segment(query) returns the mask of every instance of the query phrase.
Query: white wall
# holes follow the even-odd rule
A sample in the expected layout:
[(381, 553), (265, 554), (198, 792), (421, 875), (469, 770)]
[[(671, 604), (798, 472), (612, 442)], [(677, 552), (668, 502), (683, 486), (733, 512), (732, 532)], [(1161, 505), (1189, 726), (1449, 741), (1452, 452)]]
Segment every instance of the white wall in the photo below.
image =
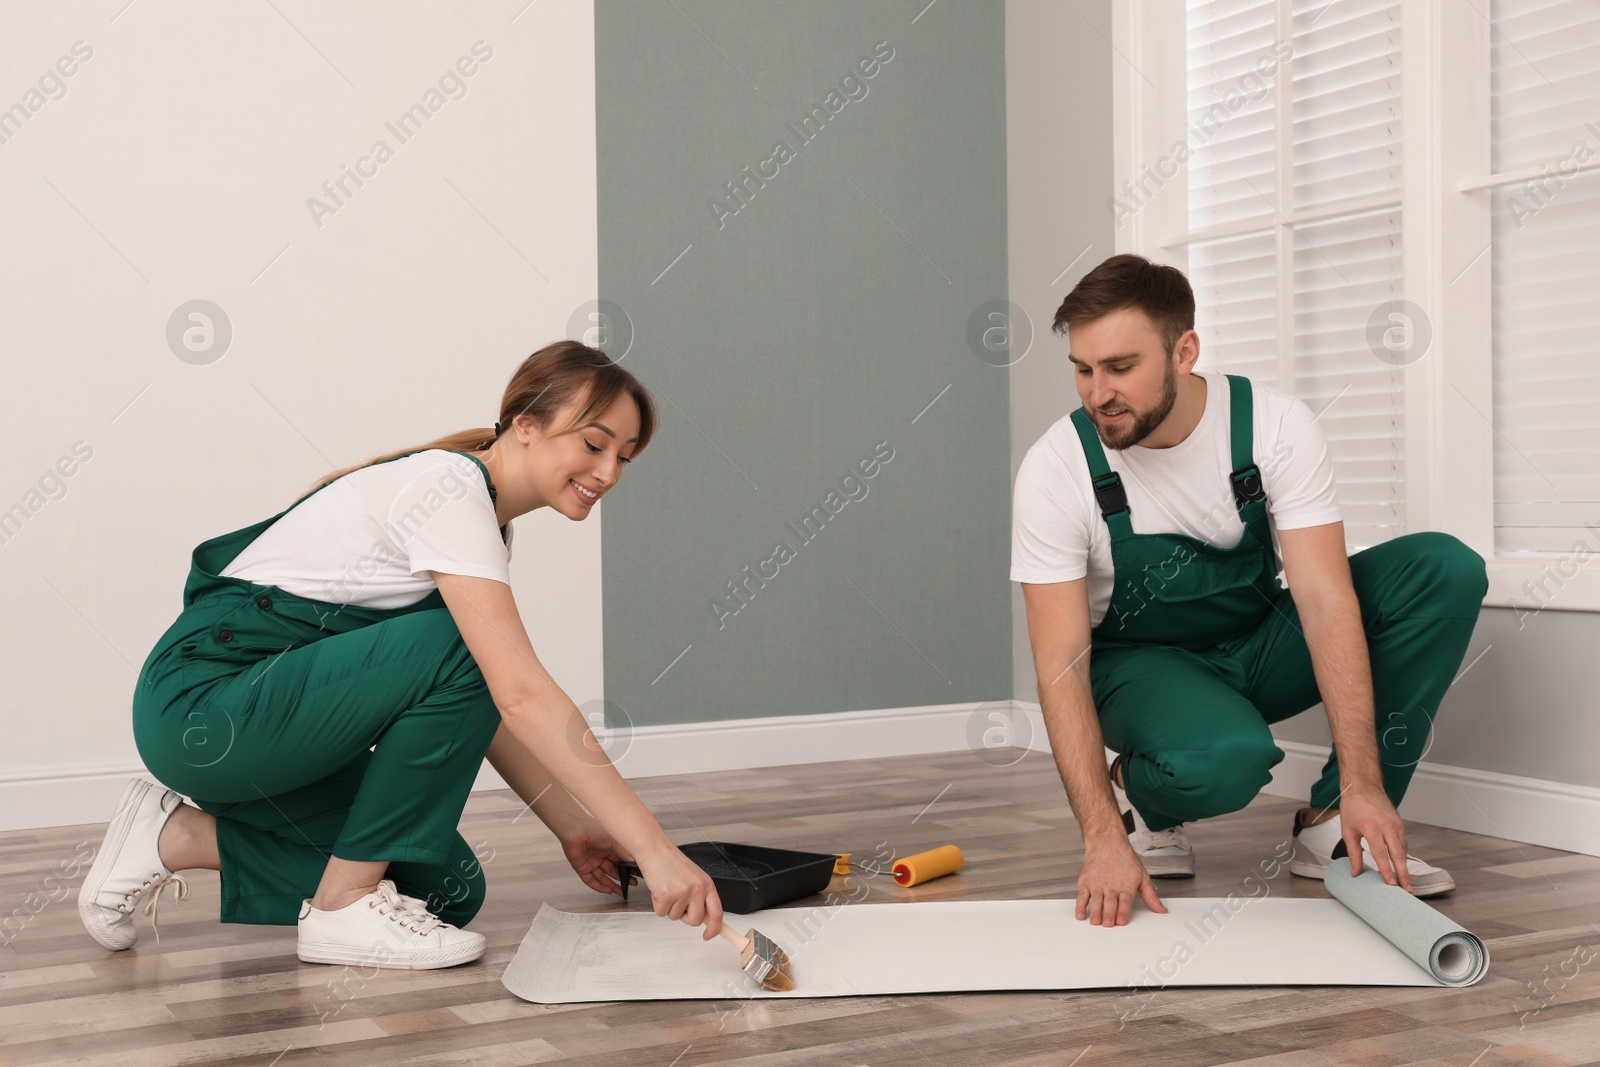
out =
[[(0, 199), (7, 253), (0, 261), (0, 339), (5, 387), (0, 392), (0, 511), (21, 504), (0, 545), (0, 715), (0, 828), (105, 820), (124, 777), (138, 769), (129, 706), (138, 667), (178, 611), (190, 550), (201, 540), (277, 513), (325, 471), (459, 429), (492, 423), (508, 375), (531, 350), (568, 333), (569, 318), (597, 292), (593, 19), (588, 0), (462, 6), (420, 2), (335, 5), (279, 0), (273, 5), (69, 3), (8, 13), (0, 44), (0, 107), (39, 105), (0, 129)], [(513, 588), (541, 658), (579, 704), (601, 696), (600, 513), (580, 525), (543, 511), (519, 519)], [(180, 361), (165, 338), (170, 314), (193, 298), (218, 304), (233, 326), (227, 352), (206, 366)], [(492, 52), (405, 144), (386, 128), (480, 42)], [(318, 226), (306, 201), (383, 138), (395, 154)], [(27, 95), (80, 40), (73, 76)], [(58, 488), (46, 475), (77, 444), (84, 460)]]

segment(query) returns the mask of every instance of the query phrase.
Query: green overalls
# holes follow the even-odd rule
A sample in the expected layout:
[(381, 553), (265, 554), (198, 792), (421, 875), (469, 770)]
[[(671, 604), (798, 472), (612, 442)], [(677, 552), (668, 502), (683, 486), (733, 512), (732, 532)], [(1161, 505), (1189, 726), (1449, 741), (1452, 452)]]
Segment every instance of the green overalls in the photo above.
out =
[[(356, 861), (390, 860), (388, 873), (402, 893), (426, 899), (439, 917), (459, 927), (474, 915), (484, 899), (484, 877), (474, 852), (456, 830), (460, 815), (501, 716), (437, 589), (413, 605), (385, 610), (309, 599), (220, 573), (258, 536), (319, 488), (269, 520), (205, 541), (194, 550), (180, 615), (150, 653), (138, 679), (133, 702), (134, 735), (141, 757), (153, 776), (216, 817), (221, 869), (221, 921), (290, 925), (318, 885), (330, 854)], [(492, 500), (497, 493), (482, 462), (469, 455), (482, 470)]]
[[(1253, 460), (1252, 388), (1247, 378), (1228, 375), (1232, 501), (1246, 529), (1238, 544), (1226, 550), (1182, 534), (1135, 534), (1121, 477), (1110, 469), (1099, 436), (1083, 409), (1071, 414), (1089, 465), (1096, 499), (1110, 534), (1114, 576), (1112, 599), (1104, 617), (1092, 632), (1090, 670), (1093, 695), (1107, 747), (1122, 754), (1125, 791), (1151, 830), (1243, 809), (1271, 779), (1271, 768), (1284, 758), (1267, 727), (1321, 701), (1294, 600), (1279, 581), (1261, 473)], [(1406, 535), (1354, 554), (1349, 561), (1369, 649), (1382, 777), (1390, 801), (1398, 805), (1424, 752), (1435, 713), (1464, 656), (1488, 584), (1483, 558), (1452, 536), (1430, 532)], [(1336, 805), (1340, 790), (1337, 754), (1331, 754), (1309, 800), (1316, 808)]]

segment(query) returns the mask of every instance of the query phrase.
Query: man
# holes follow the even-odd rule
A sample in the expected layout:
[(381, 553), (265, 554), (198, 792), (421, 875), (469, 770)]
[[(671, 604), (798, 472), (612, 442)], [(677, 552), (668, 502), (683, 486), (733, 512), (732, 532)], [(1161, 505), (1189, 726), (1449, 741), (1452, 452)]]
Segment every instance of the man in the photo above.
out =
[[(1164, 913), (1150, 878), (1193, 876), (1195, 858), (1182, 824), (1238, 810), (1257, 795), (1282, 757), (1268, 725), (1323, 702), (1335, 748), (1293, 827), (1293, 874), (1320, 878), (1328, 863), (1348, 857), (1354, 874), (1366, 863), (1419, 897), (1455, 888), (1448, 873), (1407, 854), (1403, 824), (1396, 810), (1425, 747), (1435, 713), (1461, 662), (1488, 585), (1482, 557), (1448, 534), (1413, 533), (1348, 556), (1325, 440), (1310, 410), (1287, 394), (1222, 374), (1198, 374), (1193, 292), (1180, 270), (1121, 254), (1097, 266), (1064, 298), (1053, 329), (1066, 334), (1082, 408), (1056, 423), (1026, 454), (1016, 481), (1011, 579), (1022, 583), (1046, 732), (1086, 846), (1078, 880), (1077, 918), (1108, 926), (1127, 923), (1135, 897)], [(1107, 772), (1105, 747), (1119, 754)]]

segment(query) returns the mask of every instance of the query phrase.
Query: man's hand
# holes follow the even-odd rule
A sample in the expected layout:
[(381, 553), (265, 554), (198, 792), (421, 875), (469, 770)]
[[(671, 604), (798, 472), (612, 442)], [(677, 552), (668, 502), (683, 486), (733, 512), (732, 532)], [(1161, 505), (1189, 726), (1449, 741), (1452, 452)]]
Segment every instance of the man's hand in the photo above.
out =
[(1076, 918), (1081, 921), (1087, 917), (1092, 925), (1127, 925), (1135, 897), (1141, 898), (1154, 913), (1167, 913), (1168, 909), (1161, 902), (1146, 871), (1132, 848), (1124, 843), (1120, 848), (1116, 845), (1087, 846), (1078, 879)]
[(1352, 876), (1360, 875), (1362, 863), (1361, 843), (1364, 838), (1386, 884), (1400, 886), (1410, 893), (1411, 881), (1405, 858), (1407, 854), (1404, 825), (1395, 808), (1381, 788), (1348, 789), (1339, 800), (1342, 834), (1352, 865)]
[(632, 858), (624, 853), (598, 822), (591, 818), (561, 839), (561, 846), (570, 864), (583, 881), (598, 892), (622, 896), (617, 861), (631, 862)]

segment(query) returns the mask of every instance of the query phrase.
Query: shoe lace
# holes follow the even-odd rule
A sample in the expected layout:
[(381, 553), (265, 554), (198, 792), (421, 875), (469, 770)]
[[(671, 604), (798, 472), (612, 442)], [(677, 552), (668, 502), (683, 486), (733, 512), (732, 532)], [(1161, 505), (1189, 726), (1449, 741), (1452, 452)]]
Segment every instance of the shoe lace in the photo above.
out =
[(382, 879), (374, 894), (379, 899), (369, 902), (369, 907), (374, 907), (383, 915), (420, 935), (425, 936), (444, 923), (429, 911), (424, 900), (400, 893), (392, 880)]
[(1181, 847), (1183, 843), (1181, 827), (1173, 827), (1158, 831), (1145, 830), (1146, 842), (1148, 848)]
[(151, 894), (143, 909), (143, 914), (151, 919), (151, 925), (159, 944), (158, 904), (165, 890), (170, 886), (175, 888), (174, 894), (180, 902), (186, 900), (189, 894), (189, 888), (186, 881), (181, 875), (174, 873), (163, 875), (159, 872), (153, 872), (152, 877), (145, 880), (139, 888), (125, 897), (126, 910), (131, 910), (136, 898), (147, 891)]

